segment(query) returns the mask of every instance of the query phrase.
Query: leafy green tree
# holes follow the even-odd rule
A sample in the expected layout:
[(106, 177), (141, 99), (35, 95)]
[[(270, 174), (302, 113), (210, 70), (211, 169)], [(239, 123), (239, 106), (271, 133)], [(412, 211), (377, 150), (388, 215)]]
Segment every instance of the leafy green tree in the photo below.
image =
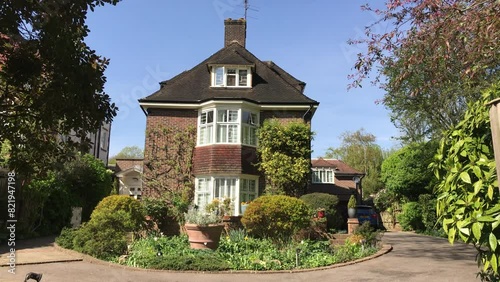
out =
[(497, 83), (483, 93), (483, 98), (470, 105), (462, 121), (447, 132), (441, 141), (438, 153), (432, 167), (436, 176), (440, 181), (437, 187), (438, 198), (437, 203), (437, 212), (450, 242), (453, 243), (458, 237), (465, 242), (471, 244), (477, 249), (478, 255), (476, 259), (483, 267), (483, 278), (490, 276), (497, 282), (500, 278), (498, 268), (500, 256), (500, 249), (498, 245), (500, 218), (500, 197), (496, 175), (496, 167), (495, 163), (487, 102), (500, 96), (500, 83)]
[(137, 146), (126, 146), (117, 154), (111, 157), (108, 163), (111, 164), (116, 164), (116, 159), (123, 158), (137, 159), (141, 159), (144, 158), (144, 150), (141, 148)]
[(383, 152), (379, 145), (376, 144), (376, 138), (373, 134), (367, 133), (364, 129), (360, 129), (354, 132), (344, 132), (341, 136), (342, 144), (337, 148), (329, 147), (325, 156), (327, 158), (335, 158), (340, 159), (350, 166), (366, 174), (362, 181), (364, 196), (368, 197), (369, 195), (377, 192), (382, 188), (382, 184), (379, 180), (380, 174), (380, 170), (383, 159)]
[[(116, 113), (117, 109), (104, 90), (105, 77), (104, 72), (109, 61), (97, 55), (83, 40), (90, 33), (85, 21), (88, 12), (107, 3), (115, 5), (119, 0), (86, 0), (64, 1), (59, 0), (33, 1), (3, 0), (0, 5), (0, 124), (0, 144), (7, 140), (11, 143), (9, 168), (27, 176), (36, 172), (42, 173), (57, 163), (72, 156), (69, 152), (76, 150), (88, 151), (90, 141), (86, 137), (87, 133), (97, 130), (103, 122), (111, 122)], [(63, 142), (59, 136), (73, 134), (83, 140), (79, 144), (69, 141)]]
[(430, 141), (423, 143), (413, 143), (402, 148), (397, 151), (383, 161), (381, 171), (381, 180), (385, 186), (386, 192), (392, 194), (397, 201), (417, 201), (420, 194), (431, 193), (436, 181), (432, 172), (428, 167), (432, 161), (437, 149), (437, 142)]
[[(497, 0), (465, 0), (449, 1), (415, 0), (405, 1), (387, 0), (384, 7), (373, 7), (366, 5), (361, 8), (379, 16), (379, 20), (366, 28), (364, 37), (351, 40), (350, 43), (366, 47), (366, 52), (360, 53), (354, 66), (356, 71), (352, 76), (352, 86), (361, 86), (362, 81), (376, 69), (376, 75), (373, 82), (379, 83), (382, 76), (385, 82), (379, 84), (387, 93), (381, 102), (391, 110), (391, 116), (395, 124), (402, 132), (407, 142), (423, 141), (425, 137), (440, 136), (442, 132), (454, 126), (462, 119), (468, 103), (479, 99), (480, 91), (499, 79), (500, 43), (500, 8)], [(379, 29), (379, 24), (389, 27)]]
[(265, 192), (270, 195), (277, 194), (283, 194), (291, 196), (299, 196), (304, 193), (310, 174), (310, 161), (311, 149), (310, 145), (313, 135), (310, 125), (301, 120), (287, 122), (283, 122), (276, 119), (270, 119), (265, 121), (259, 130), (259, 146), (257, 150), (260, 157), (260, 161), (258, 165), (260, 171), (264, 172), (265, 176), (266, 184)]

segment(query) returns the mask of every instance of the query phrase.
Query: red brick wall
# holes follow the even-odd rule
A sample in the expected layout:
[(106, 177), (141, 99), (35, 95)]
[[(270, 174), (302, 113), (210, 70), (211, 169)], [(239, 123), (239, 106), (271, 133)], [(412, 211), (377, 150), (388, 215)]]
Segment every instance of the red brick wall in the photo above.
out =
[[(148, 138), (149, 133), (153, 130), (158, 130), (164, 127), (169, 128), (175, 132), (184, 132), (190, 127), (196, 128), (197, 124), (198, 112), (197, 110), (174, 110), (170, 109), (166, 110), (162, 109), (149, 109), (146, 124), (145, 156), (144, 163), (148, 162), (153, 150), (153, 142), (155, 142), (157, 146), (165, 145), (166, 141), (165, 139), (157, 138)], [(152, 172), (144, 165), (144, 179), (148, 179), (152, 177)], [(143, 193), (146, 195), (151, 194), (146, 181), (143, 187)], [(174, 186), (178, 184), (175, 179), (167, 180), (167, 185), (174, 187)]]
[(249, 146), (217, 144), (218, 145), (213, 145), (197, 147), (195, 150), (193, 165), (193, 171), (195, 175), (220, 174), (258, 174), (256, 169), (252, 164), (257, 162), (257, 158), (256, 149)]

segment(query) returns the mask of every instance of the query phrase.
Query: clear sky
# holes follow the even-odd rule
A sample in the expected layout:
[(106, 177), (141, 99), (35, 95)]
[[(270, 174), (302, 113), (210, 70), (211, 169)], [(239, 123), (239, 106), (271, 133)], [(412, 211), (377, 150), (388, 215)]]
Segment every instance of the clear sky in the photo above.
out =
[[(361, 36), (365, 27), (378, 19), (375, 15), (361, 11), (360, 6), (368, 0), (249, 0), (246, 48), (261, 60), (271, 60), (298, 79), (307, 83), (305, 94), (321, 103), (312, 121), (312, 128), (316, 134), (313, 143), (313, 157), (322, 156), (329, 147), (340, 146), (340, 135), (346, 131), (354, 131), (363, 128), (377, 137), (377, 143), (385, 149), (398, 145), (393, 138), (398, 135), (398, 130), (391, 124), (388, 111), (376, 101), (383, 97), (383, 92), (366, 80), (361, 89), (347, 90), (348, 80), (347, 75), (351, 73), (357, 53), (364, 51), (359, 47), (346, 45), (347, 39)], [(123, 147), (136, 145), (144, 148), (146, 118), (137, 101), (159, 89), (159, 83), (193, 67), (223, 47), (224, 31), (224, 19), (244, 17), (243, 0), (125, 0), (113, 6), (100, 7), (88, 15), (87, 23), (91, 31), (86, 41), (97, 53), (112, 60), (105, 73), (107, 77), (106, 90), (120, 110), (112, 125), (110, 156), (119, 152)], [(387, 26), (377, 25), (376, 29), (383, 31)]]

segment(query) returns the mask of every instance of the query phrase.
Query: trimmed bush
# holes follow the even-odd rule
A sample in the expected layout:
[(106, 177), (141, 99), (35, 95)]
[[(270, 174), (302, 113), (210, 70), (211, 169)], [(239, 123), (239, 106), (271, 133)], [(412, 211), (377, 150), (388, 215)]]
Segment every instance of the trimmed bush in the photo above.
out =
[(158, 256), (151, 259), (148, 263), (148, 267), (153, 269), (176, 270), (184, 270), (207, 271), (221, 271), (230, 269), (230, 265), (223, 259), (215, 253), (210, 251), (199, 251), (195, 254), (175, 255), (170, 255)]
[(103, 259), (110, 259), (118, 256), (126, 252), (127, 248), (126, 233), (139, 231), (144, 225), (145, 218), (143, 209), (140, 203), (136, 200), (130, 197), (126, 196), (113, 195), (105, 198), (100, 202), (92, 213), (90, 221), (77, 230), (73, 242), (73, 249), (77, 251)]
[(251, 202), (241, 220), (248, 233), (258, 237), (267, 237), (274, 240), (285, 240), (290, 238), (303, 228), (309, 226), (310, 222), (310, 210), (307, 204), (303, 201), (297, 198), (280, 195), (272, 195), (268, 196), (262, 196)]
[(420, 206), (418, 202), (409, 202), (404, 204), (402, 208), (402, 213), (397, 216), (397, 218), (403, 230), (407, 231), (414, 230), (423, 230), (424, 228), (422, 221), (422, 211)]
[(304, 201), (311, 209), (314, 216), (318, 209), (325, 209), (326, 213), (327, 223), (327, 229), (335, 228), (333, 229), (339, 228), (343, 224), (343, 220), (341, 216), (337, 212), (337, 207), (339, 200), (337, 196), (325, 193), (313, 193), (304, 195), (300, 199)]
[(69, 249), (73, 249), (73, 241), (76, 234), (77, 229), (68, 228), (64, 227), (61, 231), (60, 235), (55, 239), (55, 242), (61, 247)]

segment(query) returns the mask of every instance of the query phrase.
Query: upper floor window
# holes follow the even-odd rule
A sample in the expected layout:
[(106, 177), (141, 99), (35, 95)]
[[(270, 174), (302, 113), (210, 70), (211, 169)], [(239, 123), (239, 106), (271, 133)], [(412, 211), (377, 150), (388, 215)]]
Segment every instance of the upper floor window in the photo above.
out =
[(334, 173), (333, 169), (329, 168), (312, 168), (312, 182), (315, 183), (334, 183)]
[(198, 145), (202, 145), (218, 143), (241, 144), (256, 146), (257, 142), (258, 114), (247, 110), (237, 109), (227, 109), (216, 108), (201, 111), (199, 117)]
[(213, 68), (213, 77), (212, 86), (219, 87), (249, 87), (251, 84), (251, 75), (248, 67), (226, 67), (220, 66)]

